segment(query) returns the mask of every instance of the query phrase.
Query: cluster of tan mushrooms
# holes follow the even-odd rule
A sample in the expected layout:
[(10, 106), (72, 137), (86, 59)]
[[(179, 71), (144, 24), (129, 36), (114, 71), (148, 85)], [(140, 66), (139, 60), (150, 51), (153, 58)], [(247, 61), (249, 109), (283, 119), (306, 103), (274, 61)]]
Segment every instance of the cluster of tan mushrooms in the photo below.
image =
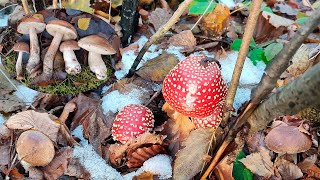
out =
[[(17, 31), (22, 34), (29, 34), (30, 40), (30, 53), (28, 62), (26, 66), (27, 73), (30, 75), (34, 73), (41, 61), (40, 58), (40, 49), (37, 35), (45, 30), (53, 37), (53, 39), (43, 59), (43, 75), (46, 77), (53, 77), (54, 58), (58, 50), (59, 49), (63, 54), (65, 65), (65, 71), (69, 74), (74, 75), (81, 72), (81, 66), (76, 57), (74, 50), (78, 50), (82, 48), (89, 51), (88, 62), (90, 69), (96, 76), (100, 80), (104, 80), (107, 76), (107, 69), (101, 55), (111, 55), (116, 53), (116, 52), (110, 43), (104, 38), (97, 35), (91, 35), (84, 37), (77, 42), (75, 41), (78, 37), (77, 31), (72, 24), (63, 20), (51, 20), (46, 24), (43, 20), (32, 17), (29, 17), (22, 20), (17, 27)], [(19, 52), (19, 53), (16, 65), (16, 69), (17, 79), (19, 80), (23, 79), (22, 58), (23, 53), (29, 53), (29, 45), (23, 42), (19, 42), (14, 45), (13, 50)]]

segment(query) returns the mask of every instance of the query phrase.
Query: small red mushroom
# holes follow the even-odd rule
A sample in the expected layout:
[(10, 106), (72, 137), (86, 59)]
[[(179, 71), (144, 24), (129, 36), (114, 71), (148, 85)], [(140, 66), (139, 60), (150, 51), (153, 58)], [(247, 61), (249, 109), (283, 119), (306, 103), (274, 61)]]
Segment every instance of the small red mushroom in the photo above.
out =
[(121, 109), (117, 115), (115, 120), (114, 120), (112, 129), (112, 133), (114, 140), (117, 140), (124, 144), (125, 143), (130, 139), (130, 138), (139, 136), (139, 135), (151, 130), (154, 126), (154, 117), (152, 111), (148, 108), (142, 105), (134, 104), (130, 104)]
[(167, 103), (174, 109), (184, 115), (197, 118), (203, 118), (213, 114), (218, 105), (224, 102), (227, 94), (227, 87), (222, 77), (219, 65), (211, 58), (203, 56), (190, 56), (181, 62), (173, 69), (169, 73), (164, 80), (163, 85), (163, 95)]

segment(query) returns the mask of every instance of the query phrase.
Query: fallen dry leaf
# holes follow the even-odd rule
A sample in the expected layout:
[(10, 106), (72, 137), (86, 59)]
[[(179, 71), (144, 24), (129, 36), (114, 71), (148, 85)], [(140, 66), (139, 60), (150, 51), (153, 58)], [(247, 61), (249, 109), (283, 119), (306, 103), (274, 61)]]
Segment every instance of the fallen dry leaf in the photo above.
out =
[(217, 165), (214, 170), (215, 175), (219, 178), (217, 179), (224, 180), (234, 180), (233, 176), (232, 178), (232, 173), (233, 163), (229, 163), (228, 161), (228, 157), (227, 156), (223, 158)]
[[(3, 76), (0, 76), (0, 97), (1, 101), (0, 106), (0, 111), (6, 113), (13, 112), (17, 110), (21, 109), (26, 106), (25, 105), (21, 99), (14, 95), (15, 90)], [(0, 68), (2, 68), (1, 65)]]
[(1, 143), (0, 148), (0, 168), (1, 170), (1, 166), (5, 166), (9, 165), (10, 161), (10, 149), (11, 145), (9, 144), (11, 144), (9, 141), (5, 143)]
[(44, 175), (43, 173), (39, 168), (35, 167), (29, 167), (28, 170), (29, 174), (29, 178), (32, 179), (43, 179)]
[(156, 8), (155, 10), (150, 13), (149, 17), (149, 21), (154, 27), (157, 32), (163, 25), (167, 23), (170, 18), (171, 18), (172, 14), (169, 10), (160, 8)]
[(153, 174), (149, 172), (144, 172), (139, 175), (134, 177), (133, 180), (154, 180), (154, 174)]
[(271, 162), (271, 158), (267, 149), (261, 146), (258, 150), (258, 152), (257, 153), (253, 153), (240, 160), (239, 161), (243, 163), (246, 167), (247, 168), (253, 173), (263, 177), (268, 178), (274, 175), (273, 163)]
[(206, 161), (205, 161), (203, 157), (207, 155), (210, 144), (211, 146), (212, 135), (213, 137), (213, 132), (211, 128), (200, 128), (191, 132), (190, 134), (182, 144), (183, 148), (176, 154), (176, 158), (174, 162), (173, 171), (173, 179), (192, 179), (196, 174), (200, 172), (204, 165)]
[(0, 142), (4, 142), (4, 141), (9, 139), (11, 135), (10, 130), (4, 125), (0, 125)]
[(202, 22), (202, 26), (201, 26), (205, 32), (205, 34), (207, 34), (211, 36), (218, 36), (223, 34), (228, 24), (230, 16), (230, 12), (229, 8), (225, 5), (221, 4), (217, 4), (214, 10), (212, 11), (208, 14), (203, 17)]
[(295, 8), (294, 8), (289, 5), (285, 3), (279, 3), (275, 4), (275, 9), (280, 12), (286, 14), (290, 16), (294, 16), (298, 14), (296, 13), (300, 12)]
[(128, 154), (127, 159), (128, 159), (127, 164), (128, 168), (137, 167), (138, 167), (142, 166), (145, 161), (154, 156), (158, 154), (163, 154), (167, 151), (160, 145), (153, 145), (151, 146), (139, 148), (133, 151), (126, 153)]
[(145, 145), (149, 145), (150, 146), (154, 144), (160, 145), (163, 144), (163, 141), (166, 136), (162, 135), (158, 135), (149, 133), (145, 133), (135, 138), (133, 138), (129, 140), (126, 144), (112, 144), (109, 149), (109, 157), (111, 164), (112, 164), (117, 167), (121, 166), (126, 163), (127, 159), (126, 154), (129, 152), (134, 152), (137, 148), (142, 147)]
[(195, 48), (196, 44), (197, 46), (196, 39), (193, 34), (191, 30), (186, 30), (181, 32), (177, 34), (176, 34), (169, 38), (168, 43), (172, 44), (171, 45), (183, 47), (185, 51), (191, 51)]
[(171, 54), (163, 54), (153, 59), (146, 62), (143, 67), (140, 68), (136, 73), (141, 77), (146, 80), (158, 82), (162, 82), (171, 69), (173, 69), (179, 62), (178, 58), (175, 55)]
[(296, 77), (304, 73), (309, 67), (312, 63), (313, 62), (309, 60), (309, 53), (313, 50), (309, 48), (304, 44), (303, 44), (298, 50), (292, 58), (290, 62), (292, 64), (287, 68), (286, 72), (287, 72), (295, 77)]
[(46, 166), (42, 168), (44, 175), (44, 177), (48, 180), (53, 180), (57, 179), (61, 176), (66, 172), (69, 161), (72, 155), (72, 149), (69, 147), (64, 147), (66, 148), (61, 148), (57, 154), (56, 152), (54, 159)]
[(265, 19), (269, 21), (269, 23), (273, 25), (274, 27), (279, 28), (281, 26), (287, 27), (295, 23), (294, 21), (272, 13), (266, 11), (262, 11), (262, 15)]
[(315, 164), (317, 160), (317, 155), (312, 155), (308, 157), (301, 162), (297, 164), (299, 168), (300, 168), (302, 172), (307, 173), (309, 169), (311, 169)]
[(10, 117), (5, 123), (6, 126), (10, 129), (28, 130), (32, 128), (42, 132), (44, 134), (48, 136), (52, 141), (56, 142), (59, 129), (60, 129), (60, 124), (57, 123), (53, 121), (48, 113), (43, 113), (37, 112), (33, 110), (27, 110), (29, 111), (24, 111), (16, 114)]
[(250, 153), (254, 153), (257, 152), (260, 146), (265, 146), (264, 140), (265, 136), (263, 131), (260, 131), (256, 133), (251, 135), (246, 140), (246, 144), (250, 152)]
[(163, 111), (166, 112), (170, 119), (168, 119), (166, 123), (162, 132), (161, 133), (166, 135), (167, 136), (166, 141), (168, 141), (169, 146), (169, 150), (174, 157), (175, 155), (181, 147), (181, 143), (188, 137), (190, 133), (195, 127), (194, 125), (189, 118), (189, 117), (185, 116), (171, 108), (169, 104), (165, 103), (162, 108)]
[(318, 166), (314, 165), (310, 168), (309, 168), (307, 172), (308, 176), (314, 177), (318, 179), (320, 179), (320, 168)]
[(277, 168), (277, 169), (281, 176), (283, 180), (287, 180), (298, 179), (302, 177), (303, 175), (300, 168), (296, 165), (293, 163), (282, 158), (278, 158), (275, 160), (274, 167)]
[(91, 19), (92, 18), (79, 18), (78, 20), (78, 24), (77, 24), (79, 28), (79, 29), (84, 30), (84, 31), (88, 29)]

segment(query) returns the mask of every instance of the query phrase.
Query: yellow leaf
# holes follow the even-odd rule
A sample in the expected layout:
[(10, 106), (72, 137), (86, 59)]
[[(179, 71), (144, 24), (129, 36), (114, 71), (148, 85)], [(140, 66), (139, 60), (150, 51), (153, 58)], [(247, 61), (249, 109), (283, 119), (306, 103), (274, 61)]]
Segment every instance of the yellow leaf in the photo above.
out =
[(78, 21), (78, 27), (82, 30), (87, 30), (89, 26), (91, 18), (80, 18)]
[(44, 18), (42, 14), (33, 14), (32, 17), (36, 19), (43, 20), (44, 20)]
[(93, 8), (89, 7), (91, 6), (90, 0), (62, 0), (62, 6), (65, 8), (75, 9), (80, 10), (85, 12), (90, 13), (92, 14), (93, 12)]
[(203, 20), (202, 21), (202, 26), (207, 33), (212, 36), (215, 36), (223, 34), (224, 31), (227, 26), (229, 18), (230, 18), (230, 11), (227, 6), (221, 4), (217, 4), (217, 5), (214, 10), (210, 13), (204, 16)]
[(117, 7), (122, 5), (123, 1), (124, 0), (112, 0), (112, 6), (113, 8), (117, 8)]

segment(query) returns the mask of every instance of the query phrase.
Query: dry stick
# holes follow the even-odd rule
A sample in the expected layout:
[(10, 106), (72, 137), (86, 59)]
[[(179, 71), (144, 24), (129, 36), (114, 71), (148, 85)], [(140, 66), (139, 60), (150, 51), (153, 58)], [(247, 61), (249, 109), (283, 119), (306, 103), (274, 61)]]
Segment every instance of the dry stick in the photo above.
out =
[[(227, 121), (229, 119), (230, 113), (230, 109), (232, 109), (234, 99), (239, 82), (240, 77), (243, 67), (246, 56), (249, 49), (249, 44), (250, 44), (257, 21), (259, 15), (262, 2), (262, 0), (256, 0), (252, 2), (252, 6), (245, 29), (242, 42), (237, 59), (237, 60), (233, 73), (228, 93), (226, 100), (226, 104), (227, 110), (224, 114), (224, 118), (222, 123)], [(200, 179), (205, 180), (209, 175), (216, 165), (219, 159), (215, 156), (208, 168)], [(220, 153), (218, 150), (217, 154)], [(224, 150), (223, 148), (222, 153)], [(220, 148), (219, 149), (221, 152)]]
[(52, 5), (54, 9), (58, 9), (58, 0), (53, 0)]
[[(310, 18), (306, 25), (301, 28), (292, 39), (279, 54), (273, 61), (266, 71), (267, 72), (271, 72), (274, 70), (270, 70), (270, 68), (279, 70), (284, 69), (279, 66), (283, 66), (287, 67), (290, 59), (303, 42), (303, 41), (307, 36), (317, 25), (320, 20), (320, 14), (319, 10), (313, 14)], [(205, 178), (216, 165), (227, 147), (234, 139), (236, 135), (239, 131), (241, 126), (243, 125), (253, 112), (257, 105), (252, 103), (250, 103), (244, 111), (238, 118), (236, 124), (232, 127), (223, 143), (219, 148), (215, 156), (210, 165), (211, 170), (204, 176), (201, 178)], [(260, 86), (265, 86), (264, 79), (263, 78), (259, 84), (257, 89), (261, 89), (261, 92), (265, 92)], [(261, 100), (265, 98), (267, 94), (264, 97), (261, 93), (258, 97), (258, 95), (252, 96), (258, 98), (260, 96)], [(278, 79), (283, 71), (278, 73), (279, 77), (272, 77)], [(274, 61), (286, 61), (286, 63), (280, 63)], [(296, 47), (296, 49), (291, 49), (291, 47)], [(276, 66), (271, 64), (278, 64)], [(257, 94), (255, 91), (253, 94)], [(271, 92), (273, 88), (269, 91)], [(275, 87), (275, 82), (274, 85)]]
[(137, 67), (141, 60), (144, 54), (146, 53), (150, 46), (156, 42), (178, 21), (180, 17), (183, 13), (189, 6), (193, 0), (185, 0), (180, 4), (178, 8), (174, 13), (173, 15), (166, 24), (161, 27), (154, 35), (152, 35), (145, 45), (143, 47), (136, 58), (127, 76), (128, 77), (132, 77), (135, 72)]
[(226, 123), (230, 116), (230, 110), (232, 109), (235, 96), (241, 74), (246, 57), (246, 56), (248, 52), (250, 43), (256, 26), (260, 11), (261, 5), (263, 1), (261, 0), (254, 0), (256, 1), (252, 1), (252, 8), (249, 15), (244, 34), (242, 40), (242, 42), (237, 59), (236, 65), (235, 66), (230, 84), (230, 85), (226, 99), (226, 112), (224, 113), (224, 117), (222, 122), (223, 126)]
[(22, 4), (24, 11), (26, 15), (30, 14), (30, 12), (27, 0), (22, 0)]

